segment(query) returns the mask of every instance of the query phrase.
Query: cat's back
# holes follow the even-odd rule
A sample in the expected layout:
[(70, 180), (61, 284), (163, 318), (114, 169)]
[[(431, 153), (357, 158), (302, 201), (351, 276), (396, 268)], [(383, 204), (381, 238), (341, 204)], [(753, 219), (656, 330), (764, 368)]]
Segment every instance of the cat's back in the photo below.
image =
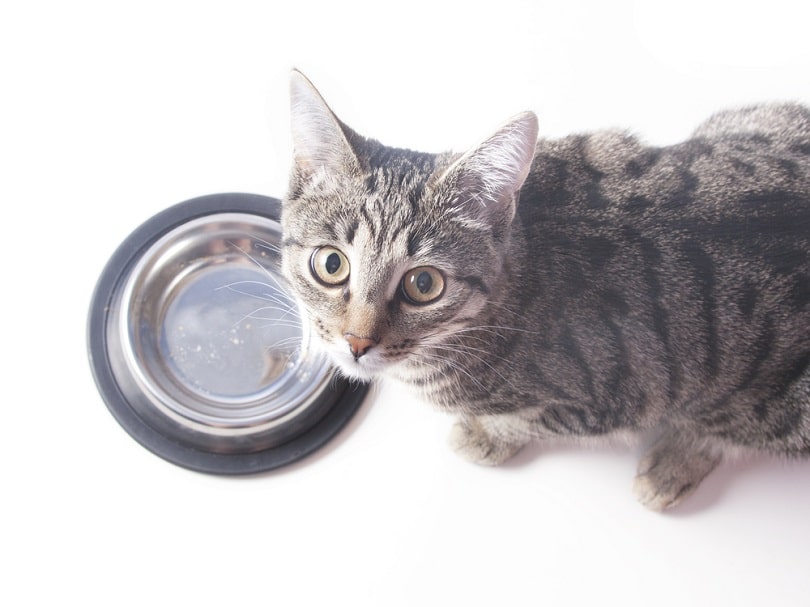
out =
[[(674, 145), (661, 147), (647, 146), (628, 133), (607, 131), (538, 142), (534, 165), (520, 196), (519, 217), (527, 235), (528, 250), (550, 256), (575, 284), (601, 286), (626, 283), (635, 274), (657, 272), (662, 283), (671, 282), (671, 289), (687, 288), (689, 277), (711, 282), (714, 289), (736, 288), (744, 281), (766, 288), (789, 276), (798, 309), (810, 314), (810, 109), (796, 104), (759, 105), (716, 114), (697, 128), (690, 139)], [(546, 282), (560, 278), (538, 267)]]
[(810, 196), (810, 109), (797, 104), (770, 104), (719, 112), (700, 125), (686, 141), (665, 147), (646, 146), (637, 138), (624, 132), (610, 131), (570, 136), (559, 140), (540, 140), (532, 171), (521, 195), (522, 212), (528, 219), (553, 218), (642, 226), (689, 220), (709, 222), (713, 219), (758, 215), (770, 200), (790, 198), (796, 203), (780, 211), (782, 216), (795, 212), (806, 217)]
[(799, 153), (808, 153), (807, 146), (810, 142), (810, 109), (802, 105), (794, 103), (784, 103), (780, 104), (762, 104), (739, 109), (722, 111), (715, 114), (699, 126), (692, 136), (721, 140), (731, 135), (756, 135), (769, 138), (772, 143), (790, 148), (794, 146)]

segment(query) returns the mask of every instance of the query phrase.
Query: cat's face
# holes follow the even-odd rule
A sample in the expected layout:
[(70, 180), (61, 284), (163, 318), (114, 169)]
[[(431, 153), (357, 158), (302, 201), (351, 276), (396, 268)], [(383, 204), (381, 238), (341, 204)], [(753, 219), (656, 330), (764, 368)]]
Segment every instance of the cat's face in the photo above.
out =
[(284, 209), (283, 222), (285, 237), (284, 272), (310, 318), (313, 333), (346, 375), (366, 379), (406, 362), (430, 364), (429, 346), (441, 344), (450, 333), (461, 329), (482, 310), (488, 294), (487, 286), (499, 273), (500, 256), (490, 238), (452, 217), (445, 218), (422, 210), (438, 203), (439, 192), (425, 192), (419, 202), (413, 205), (396, 194), (392, 197), (362, 191), (348, 180), (322, 197), (311, 193), (302, 199), (289, 199)]
[(502, 164), (504, 151), (519, 156), (499, 139), (497, 147), (488, 140), (472, 153), (458, 158), (448, 155), (431, 155), (389, 148), (357, 136), (337, 120), (308, 81), (298, 74), (293, 76), (293, 123), (295, 162), (290, 191), (283, 205), (282, 224), (284, 235), (283, 272), (305, 311), (314, 337), (345, 375), (366, 380), (390, 370), (406, 379), (429, 368), (440, 359), (450, 358), (447, 343), (454, 333), (470, 330), (498, 287), (515, 204), (515, 195), (531, 160), (536, 130), (532, 133), (533, 117), (524, 117), (525, 128), (511, 127), (510, 134), (520, 133), (526, 152), (486, 183), (480, 176), (484, 162), (491, 161), (481, 149), (498, 156)]

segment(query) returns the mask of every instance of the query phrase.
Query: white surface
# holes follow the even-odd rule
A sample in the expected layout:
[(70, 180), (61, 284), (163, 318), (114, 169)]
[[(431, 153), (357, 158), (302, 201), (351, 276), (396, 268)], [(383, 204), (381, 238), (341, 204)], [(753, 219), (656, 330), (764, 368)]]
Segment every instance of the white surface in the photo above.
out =
[(138, 2), (5, 2), (0, 10), (0, 189), (3, 203), (3, 381), (0, 605), (504, 605), (508, 604), (807, 605), (810, 588), (810, 462), (784, 463), (762, 458), (721, 467), (683, 508), (662, 517), (645, 511), (630, 495), (637, 448), (533, 448), (502, 469), (482, 469), (460, 461), (444, 445), (450, 419), (383, 387), (327, 450), (287, 470), (251, 479), (222, 479), (191, 473), (165, 463), (132, 441), (107, 412), (92, 382), (85, 354), (85, 317), (95, 279), (117, 244), (142, 221), (168, 205), (201, 194), (231, 190), (281, 196), (287, 171), (287, 72), (292, 65), (304, 69), (347, 123), (390, 144), (436, 151), (470, 145), (511, 114), (534, 108), (546, 136), (610, 125), (628, 127), (657, 143), (677, 141), (713, 109), (756, 100), (795, 99), (810, 102), (810, 50), (806, 38), (807, 11), (802, 2), (668, 3), (672, 9), (652, 10), (651, 3), (515, 2), (445, 4), (418, 0), (388, 4), (297, 0), (293, 2)]

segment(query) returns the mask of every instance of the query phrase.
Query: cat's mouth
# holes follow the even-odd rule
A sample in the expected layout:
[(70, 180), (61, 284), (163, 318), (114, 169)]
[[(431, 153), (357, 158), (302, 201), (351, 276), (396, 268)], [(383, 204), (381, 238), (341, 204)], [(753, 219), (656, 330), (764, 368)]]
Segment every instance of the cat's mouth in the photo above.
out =
[(371, 351), (356, 359), (347, 346), (344, 351), (339, 344), (335, 344), (329, 350), (329, 356), (343, 374), (351, 378), (366, 381), (371, 380), (381, 375), (391, 366), (391, 361), (383, 355), (385, 350)]
[(408, 352), (397, 349), (391, 349), (383, 345), (376, 345), (370, 348), (360, 356), (356, 356), (351, 347), (344, 339), (329, 341), (320, 336), (317, 341), (340, 372), (346, 377), (363, 381), (373, 380), (408, 358)]

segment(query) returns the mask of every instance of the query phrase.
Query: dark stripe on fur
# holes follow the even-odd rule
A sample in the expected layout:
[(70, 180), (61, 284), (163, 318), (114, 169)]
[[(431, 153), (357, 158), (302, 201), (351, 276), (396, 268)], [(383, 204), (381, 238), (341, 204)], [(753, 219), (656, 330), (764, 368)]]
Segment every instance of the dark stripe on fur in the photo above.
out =
[(490, 291), (489, 289), (480, 277), (474, 276), (454, 276), (453, 279), (464, 283), (469, 287), (480, 292), (485, 295), (489, 295)]
[(347, 243), (351, 245), (353, 243), (359, 223), (357, 219), (348, 226), (346, 235), (345, 239)]
[(663, 295), (658, 273), (662, 257), (659, 250), (652, 241), (631, 233), (631, 239), (638, 242), (640, 249), (641, 257), (644, 261), (643, 276), (650, 302), (650, 313), (652, 317), (652, 329), (658, 337), (663, 348), (663, 363), (669, 374), (668, 388), (667, 392), (671, 403), (677, 400), (681, 385), (681, 372), (674, 353), (669, 329), (670, 325), (669, 314), (662, 302)]
[(719, 355), (717, 318), (715, 313), (716, 303), (714, 292), (716, 285), (714, 263), (710, 256), (694, 242), (686, 242), (682, 249), (686, 258), (693, 267), (695, 280), (699, 290), (698, 294), (701, 302), (703, 321), (705, 328), (705, 344), (706, 350), (705, 361), (705, 369), (709, 377), (715, 377), (719, 369)]
[(377, 228), (368, 211), (365, 207), (360, 207), (360, 212), (363, 220), (372, 238), (372, 239), (376, 240), (377, 236)]
[(591, 369), (588, 363), (585, 359), (577, 341), (569, 326), (565, 328), (560, 337), (562, 347), (564, 352), (570, 360), (574, 362), (581, 372), (586, 391), (590, 395), (592, 404), (599, 401), (598, 396), (596, 392), (595, 385)]
[[(732, 423), (732, 419), (727, 410), (734, 407), (734, 401), (747, 391), (760, 380), (760, 374), (771, 356), (775, 335), (772, 321), (768, 320), (765, 325), (759, 333), (756, 341), (749, 351), (753, 356), (749, 365), (741, 376), (742, 381), (705, 410), (709, 413), (701, 418), (706, 425), (713, 428), (715, 432), (723, 432), (723, 426), (727, 427)], [(762, 423), (766, 418), (770, 395), (761, 394), (761, 400), (756, 403), (753, 410), (756, 418)], [(726, 427), (726, 431), (734, 431)]]

